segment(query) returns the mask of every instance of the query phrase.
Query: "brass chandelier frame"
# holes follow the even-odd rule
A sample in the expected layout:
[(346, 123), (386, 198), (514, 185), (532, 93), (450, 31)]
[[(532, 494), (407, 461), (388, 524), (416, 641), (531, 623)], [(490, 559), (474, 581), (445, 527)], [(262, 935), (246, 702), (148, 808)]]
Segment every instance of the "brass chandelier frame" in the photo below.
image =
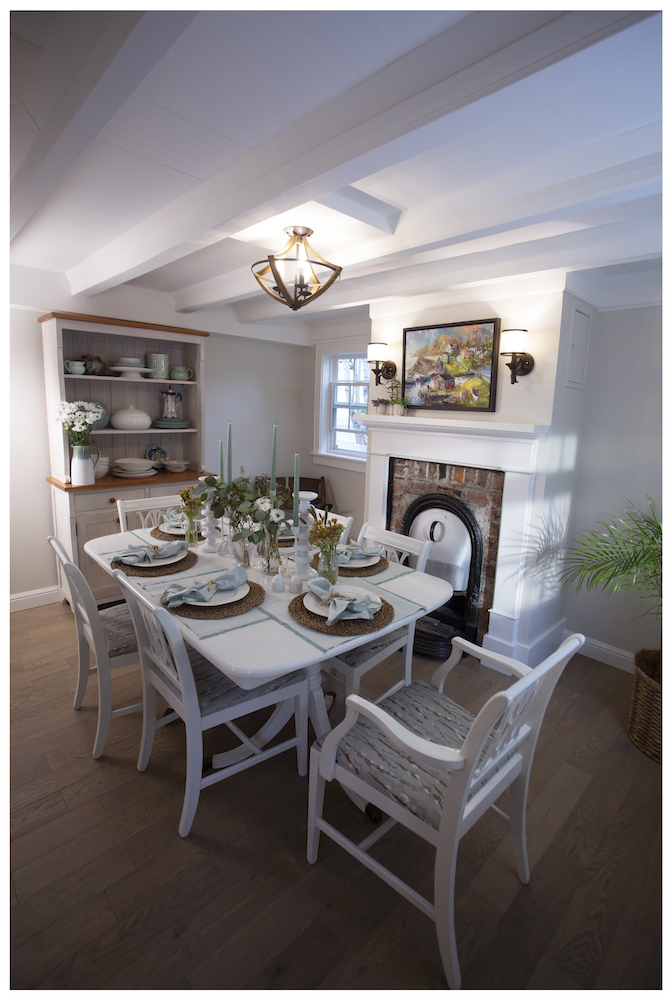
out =
[[(290, 237), (285, 247), (278, 254), (269, 254), (267, 259), (254, 263), (251, 267), (252, 273), (263, 290), (276, 301), (288, 306), (295, 311), (320, 296), (338, 280), (342, 271), (342, 267), (332, 264), (319, 255), (308, 243), (306, 237), (313, 235), (313, 231), (307, 227), (291, 226), (283, 230)], [(304, 282), (288, 282), (283, 278), (278, 264), (284, 262), (298, 264), (300, 260), (305, 265)], [(325, 282), (321, 282), (315, 273), (315, 265), (327, 268), (332, 272)], [(303, 248), (303, 256), (298, 249), (292, 257), (292, 251), (299, 246)], [(293, 274), (297, 275), (297, 265)]]

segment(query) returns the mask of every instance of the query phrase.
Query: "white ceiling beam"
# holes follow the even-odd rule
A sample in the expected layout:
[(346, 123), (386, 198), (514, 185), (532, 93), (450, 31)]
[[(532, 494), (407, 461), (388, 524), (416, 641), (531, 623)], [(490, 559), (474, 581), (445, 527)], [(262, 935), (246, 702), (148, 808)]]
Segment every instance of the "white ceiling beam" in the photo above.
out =
[[(654, 146), (659, 131), (653, 128), (645, 141), (642, 135), (634, 143), (631, 136), (624, 136), (622, 143), (605, 142), (556, 159), (563, 162), (561, 172), (551, 161), (531, 171), (526, 169), (453, 195), (447, 195), (406, 213), (403, 228), (394, 239), (380, 240), (357, 247), (350, 257), (337, 260), (345, 268), (338, 286), (361, 277), (404, 268), (414, 262), (468, 253), (468, 242), (512, 231), (509, 240), (516, 242), (515, 230), (570, 216), (574, 217), (596, 208), (614, 207), (658, 191), (661, 177), (660, 154), (654, 152), (630, 162), (610, 163), (607, 156), (620, 155), (634, 147), (644, 152)], [(183, 288), (173, 293), (173, 303), (178, 312), (188, 313), (232, 303), (258, 294), (258, 287), (249, 268), (240, 268)], [(571, 175), (565, 180), (541, 188), (540, 178), (566, 175)], [(585, 167), (585, 162), (603, 167), (581, 176), (578, 167)]]
[(349, 185), (343, 188), (329, 193), (314, 200), (320, 204), (372, 226), (386, 233), (393, 235), (402, 213), (400, 209), (353, 187)]
[(11, 238), (15, 237), (64, 177), (66, 173), (196, 16), (198, 12), (176, 11), (140, 12), (114, 11), (101, 14), (101, 25), (92, 43), (88, 46), (29, 149), (11, 184)]
[(67, 272), (73, 294), (89, 296), (151, 271), (273, 215), (352, 183), (366, 174), (419, 151), (407, 142), (395, 143), (421, 127), (583, 49), (651, 15), (653, 12), (604, 12), (478, 11), (399, 59), (305, 119), (241, 157), (227, 169), (199, 185)]

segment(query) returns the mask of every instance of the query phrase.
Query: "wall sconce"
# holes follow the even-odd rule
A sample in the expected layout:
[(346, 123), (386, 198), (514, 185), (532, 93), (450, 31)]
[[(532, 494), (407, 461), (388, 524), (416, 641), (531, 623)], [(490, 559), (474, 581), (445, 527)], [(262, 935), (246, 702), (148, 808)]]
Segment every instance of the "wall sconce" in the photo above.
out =
[(511, 356), (511, 362), (506, 363), (511, 371), (511, 384), (517, 383), (518, 377), (528, 375), (534, 368), (534, 357), (526, 352), (528, 331), (523, 329), (508, 329), (502, 331), (502, 339), (501, 346), (507, 349), (500, 352), (502, 356)]
[(381, 379), (390, 380), (395, 376), (397, 371), (396, 364), (392, 361), (386, 360), (388, 344), (380, 342), (368, 343), (367, 352), (367, 359), (375, 375), (375, 385), (380, 386)]

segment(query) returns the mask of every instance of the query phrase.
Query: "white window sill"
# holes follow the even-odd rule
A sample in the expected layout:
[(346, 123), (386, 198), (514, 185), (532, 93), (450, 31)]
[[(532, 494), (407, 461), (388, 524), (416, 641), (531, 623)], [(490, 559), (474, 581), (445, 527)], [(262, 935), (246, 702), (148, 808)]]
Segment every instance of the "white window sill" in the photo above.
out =
[(365, 474), (366, 470), (366, 455), (360, 458), (356, 458), (349, 456), (346, 457), (338, 455), (323, 453), (311, 452), (312, 461), (316, 465), (342, 469), (348, 471)]

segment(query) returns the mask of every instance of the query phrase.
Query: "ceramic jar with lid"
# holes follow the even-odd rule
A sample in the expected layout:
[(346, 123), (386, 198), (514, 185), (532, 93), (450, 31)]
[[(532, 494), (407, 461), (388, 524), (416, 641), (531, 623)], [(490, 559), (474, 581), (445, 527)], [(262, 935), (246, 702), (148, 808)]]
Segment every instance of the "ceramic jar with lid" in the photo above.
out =
[(110, 422), (114, 428), (122, 430), (141, 430), (148, 429), (151, 425), (152, 421), (150, 416), (145, 412), (133, 406), (129, 406), (126, 408), (115, 412), (111, 415)]
[(106, 370), (106, 364), (99, 356), (89, 355), (84, 355), (81, 359), (85, 366), (85, 372), (89, 375), (102, 375)]

